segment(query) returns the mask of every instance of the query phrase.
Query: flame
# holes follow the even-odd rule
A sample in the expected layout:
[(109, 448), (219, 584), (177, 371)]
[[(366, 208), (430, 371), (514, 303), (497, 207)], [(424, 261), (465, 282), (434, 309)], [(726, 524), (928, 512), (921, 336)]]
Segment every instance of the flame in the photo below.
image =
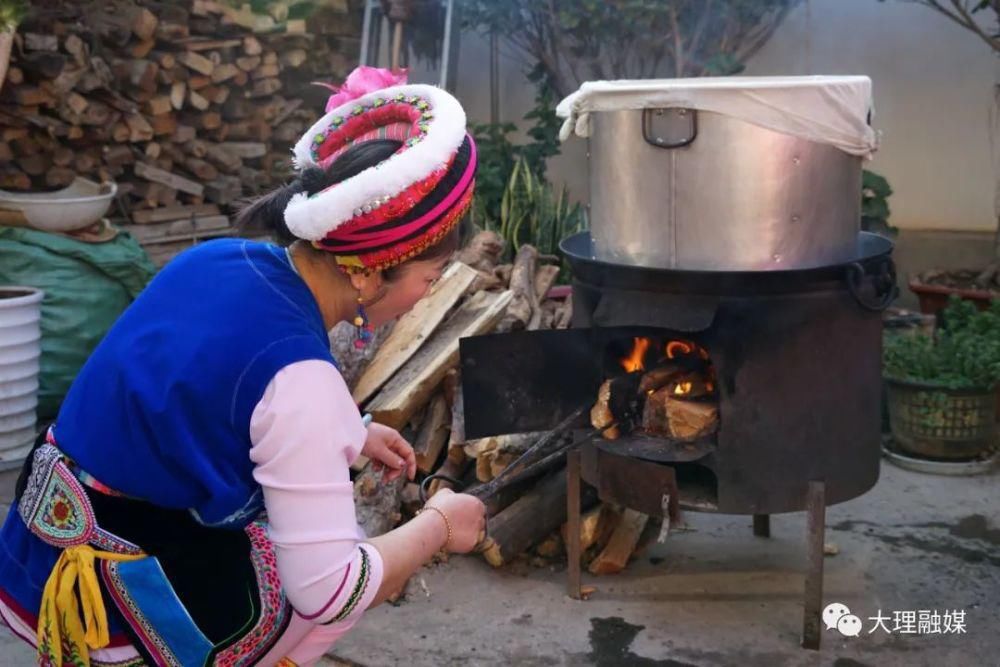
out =
[(651, 343), (650, 338), (644, 338), (636, 337), (634, 340), (634, 345), (629, 355), (621, 360), (621, 365), (626, 371), (630, 373), (644, 370), (644, 357)]
[(665, 350), (666, 355), (668, 359), (673, 359), (681, 355), (689, 355), (693, 350), (693, 346), (690, 344), (683, 341), (678, 341), (674, 340), (667, 343)]
[(692, 382), (688, 381), (686, 382), (681, 382), (677, 384), (674, 390), (674, 395), (685, 395), (691, 393), (692, 389)]

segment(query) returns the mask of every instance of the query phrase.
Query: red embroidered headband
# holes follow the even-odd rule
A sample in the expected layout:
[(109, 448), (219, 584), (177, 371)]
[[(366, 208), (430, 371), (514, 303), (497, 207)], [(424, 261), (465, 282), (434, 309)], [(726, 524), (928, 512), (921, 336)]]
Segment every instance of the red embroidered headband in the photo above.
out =
[[(294, 147), (295, 161), (298, 168), (316, 167), (326, 169), (349, 147), (370, 140), (387, 138), (402, 141), (402, 147), (388, 159), (318, 193), (294, 195), (285, 211), (285, 222), (293, 234), (334, 255), (343, 269), (351, 271), (380, 270), (414, 257), (442, 239), (459, 221), (471, 205), (477, 161), (475, 144), (465, 130), (465, 112), (455, 98), (442, 89), (426, 85), (402, 85), (376, 90), (335, 107), (309, 129)], [(359, 68), (347, 80), (372, 73), (379, 74), (385, 71)]]

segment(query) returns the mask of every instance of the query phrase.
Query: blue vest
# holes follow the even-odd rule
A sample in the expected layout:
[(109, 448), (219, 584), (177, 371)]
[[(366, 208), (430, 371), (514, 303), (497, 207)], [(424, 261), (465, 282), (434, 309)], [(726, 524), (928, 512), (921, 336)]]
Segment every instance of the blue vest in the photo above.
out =
[(242, 528), (263, 506), (262, 492), (252, 476), (249, 428), (250, 416), (272, 377), (283, 367), (296, 361), (319, 359), (334, 363), (320, 311), (309, 289), (293, 269), (281, 247), (237, 239), (208, 242), (182, 254), (163, 269), (109, 331), (76, 378), (60, 410), (54, 431), (58, 446), (84, 470), (115, 490), (167, 508), (190, 510), (199, 522), (211, 526)]

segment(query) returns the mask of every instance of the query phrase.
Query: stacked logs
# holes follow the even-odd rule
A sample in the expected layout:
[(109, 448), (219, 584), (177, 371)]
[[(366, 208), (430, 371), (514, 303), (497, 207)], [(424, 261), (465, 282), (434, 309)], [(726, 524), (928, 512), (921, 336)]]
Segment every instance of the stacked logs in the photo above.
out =
[[(349, 328), (333, 336), (334, 350), (356, 401), (379, 422), (399, 429), (415, 449), (418, 467), (417, 482), (382, 483), (381, 475), (364, 461), (356, 464), (355, 497), (359, 521), (370, 536), (390, 530), (420, 508), (418, 483), (428, 474), (439, 472), (462, 481), (466, 490), (495, 478), (544, 433), (524, 434), (469, 440), (465, 438), (458, 343), (462, 337), (505, 331), (567, 328), (572, 314), (571, 296), (553, 296), (559, 290), (552, 290), (559, 273), (557, 258), (542, 256), (530, 245), (521, 246), (512, 263), (500, 263), (503, 240), (491, 231), (477, 234), (425, 299), (387, 331), (378, 332), (360, 362), (352, 349)], [(486, 501), (491, 535), (481, 550), (486, 560), (497, 568), (525, 555), (539, 563), (562, 557), (566, 515), (566, 471), (561, 461), (536, 477), (510, 485)], [(636, 549), (658, 532), (658, 523), (634, 512), (596, 505), (596, 497), (584, 496), (586, 513), (580, 529), (588, 564), (595, 573), (620, 572)], [(436, 480), (430, 487), (431, 494), (447, 483)]]
[(143, 228), (134, 230), (142, 243), (225, 233), (229, 227), (227, 214), (237, 200), (273, 187), (288, 178), (291, 147), (321, 112), (327, 92), (310, 81), (342, 81), (355, 62), (361, 15), (347, 1), (324, 3), (323, 11), (293, 19), (286, 2), (269, 3), (271, 14), (262, 16), (215, 0), (96, 0), (86, 3), (51, 0), (34, 3), (16, 38), (10, 68), (0, 96), (0, 188), (10, 190), (52, 190), (67, 186), (77, 177), (118, 182), (121, 197), (111, 216)]

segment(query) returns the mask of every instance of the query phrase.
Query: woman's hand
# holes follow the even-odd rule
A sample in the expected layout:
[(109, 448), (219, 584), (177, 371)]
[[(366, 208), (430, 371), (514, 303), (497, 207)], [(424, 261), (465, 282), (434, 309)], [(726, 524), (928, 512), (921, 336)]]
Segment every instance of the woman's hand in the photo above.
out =
[(384, 477), (385, 481), (393, 481), (405, 470), (408, 479), (413, 480), (416, 472), (416, 464), (415, 455), (412, 447), (396, 430), (384, 425), (372, 422), (367, 428), (367, 438), (361, 453), (375, 463), (381, 465), (388, 471)]
[(485, 515), (485, 506), (481, 500), (469, 494), (455, 493), (449, 489), (441, 488), (426, 503), (425, 507), (435, 507), (447, 516), (452, 529), (451, 541), (446, 546), (451, 553), (466, 553), (472, 551), (485, 535), (486, 520)]

